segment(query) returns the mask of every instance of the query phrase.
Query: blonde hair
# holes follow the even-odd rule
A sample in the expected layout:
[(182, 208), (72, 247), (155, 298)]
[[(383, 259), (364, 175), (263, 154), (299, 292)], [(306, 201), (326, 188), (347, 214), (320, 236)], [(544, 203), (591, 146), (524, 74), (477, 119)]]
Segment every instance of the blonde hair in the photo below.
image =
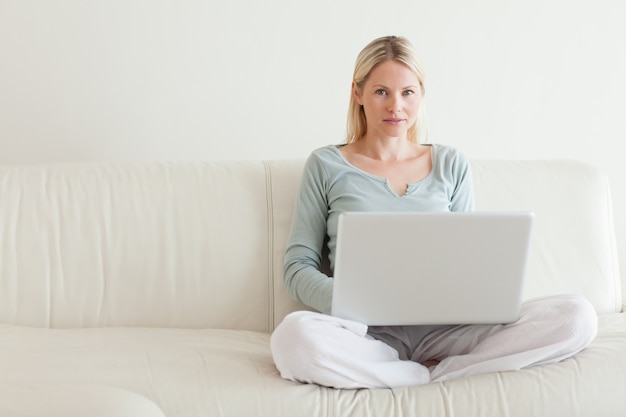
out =
[[(422, 96), (425, 92), (424, 85), (424, 72), (409, 41), (403, 37), (393, 36), (387, 36), (373, 40), (360, 52), (356, 60), (353, 79), (356, 90), (361, 91), (371, 72), (377, 65), (389, 60), (397, 61), (405, 65), (416, 74), (421, 86)], [(362, 138), (367, 130), (367, 123), (363, 107), (358, 104), (351, 90), (347, 120), (347, 144), (352, 143)], [(424, 123), (424, 108), (423, 103), (420, 107), (420, 114), (415, 124), (408, 129), (408, 139), (414, 142), (419, 142), (420, 136), (420, 129)]]

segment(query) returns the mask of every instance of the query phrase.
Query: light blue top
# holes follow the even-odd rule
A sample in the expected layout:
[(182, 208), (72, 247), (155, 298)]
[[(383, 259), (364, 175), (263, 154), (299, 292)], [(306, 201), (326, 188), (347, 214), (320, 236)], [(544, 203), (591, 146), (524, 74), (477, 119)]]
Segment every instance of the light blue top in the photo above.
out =
[(405, 195), (398, 195), (389, 185), (387, 180), (368, 173), (354, 166), (347, 161), (336, 145), (325, 146), (312, 152), (305, 165), (293, 215), (291, 229), (286, 250), (284, 268), (284, 282), (289, 293), (294, 299), (323, 313), (330, 313), (333, 286), (331, 277), (322, 272), (323, 246), (327, 245), (330, 270), (333, 271), (337, 233), (337, 222), (340, 213), (348, 211), (441, 211), (472, 211), (474, 207), (474, 196), (469, 161), (461, 152), (452, 147), (432, 144), (432, 170), (425, 178), (409, 185)]

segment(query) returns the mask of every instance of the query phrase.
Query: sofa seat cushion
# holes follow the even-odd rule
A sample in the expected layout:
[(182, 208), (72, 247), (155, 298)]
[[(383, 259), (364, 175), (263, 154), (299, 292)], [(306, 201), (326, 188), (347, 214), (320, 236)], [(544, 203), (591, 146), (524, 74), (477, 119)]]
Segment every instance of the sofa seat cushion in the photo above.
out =
[(125, 390), (108, 386), (95, 384), (91, 385), (40, 383), (17, 383), (9, 384), (0, 384), (0, 416), (50, 417), (166, 417), (160, 408), (153, 402), (135, 393)]
[[(9, 326), (0, 327), (0, 388), (22, 384), (99, 384), (134, 393), (153, 402), (169, 417), (252, 415), (279, 416), (337, 416), (348, 415), (371, 416), (386, 415), (386, 410), (402, 409), (405, 415), (471, 416), (492, 415), (574, 416), (579, 415), (626, 415), (626, 404), (623, 399), (626, 377), (626, 313), (600, 315), (599, 335), (589, 348), (560, 364), (541, 366), (516, 372), (497, 373), (422, 386), (372, 390), (336, 390), (282, 380), (273, 364), (269, 348), (269, 334), (249, 331), (196, 329), (132, 328), (47, 329)], [(572, 401), (561, 401), (565, 392)]]
[(325, 406), (318, 404), (318, 388), (312, 386), (293, 389), (293, 384), (280, 378), (274, 366), (269, 349), (269, 334), (260, 332), (210, 329), (143, 328), (90, 328), (56, 329), (10, 326), (2, 326), (0, 330), (0, 387), (4, 384), (99, 384), (130, 391), (149, 399), (159, 406), (168, 417), (222, 416), (289, 415), (287, 411), (303, 407), (308, 410), (318, 410), (311, 415), (325, 415)]

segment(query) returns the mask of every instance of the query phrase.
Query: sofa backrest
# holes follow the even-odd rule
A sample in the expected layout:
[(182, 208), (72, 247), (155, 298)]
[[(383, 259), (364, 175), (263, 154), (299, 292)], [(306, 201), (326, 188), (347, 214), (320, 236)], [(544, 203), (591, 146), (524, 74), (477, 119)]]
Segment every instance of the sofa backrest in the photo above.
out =
[(586, 296), (594, 305), (599, 313), (621, 311), (622, 295), (610, 191), (607, 177), (595, 167), (577, 161), (473, 161), (472, 165), (477, 205), (477, 210), (527, 210), (535, 212), (535, 222), (530, 251), (525, 298), (564, 293), (574, 293)]
[[(519, 161), (473, 160), (471, 164), (474, 183), (477, 210), (493, 211), (502, 210), (526, 210), (535, 212), (535, 224), (533, 230), (524, 299), (554, 294), (573, 293), (585, 295), (600, 313), (621, 311), (622, 293), (612, 213), (612, 206), (608, 180), (602, 172), (586, 163), (574, 161)], [(278, 162), (270, 164), (270, 171), (276, 172), (272, 180), (273, 187), (272, 196), (279, 203), (274, 205), (274, 210), (281, 210), (274, 214), (274, 229), (275, 271), (280, 270), (292, 207), (290, 203), (297, 188), (299, 164)], [(279, 323), (287, 312), (304, 307), (293, 302), (288, 296), (277, 277), (275, 283), (274, 307), (275, 311), (274, 323)]]
[(0, 169), (0, 323), (47, 327), (142, 326), (187, 327), (206, 327), (267, 330), (268, 326), (271, 273), (270, 231), (268, 220), (267, 180), (263, 162), (229, 162), (225, 163), (64, 164), (45, 166), (7, 166)]
[[(270, 332), (290, 310), (305, 308), (290, 300), (282, 285), (282, 259), (296, 192), (304, 160), (194, 163), (101, 163), (0, 166), (0, 324), (50, 327), (136, 326), (241, 329)], [(479, 209), (531, 209), (537, 214), (526, 297), (574, 291), (586, 295), (601, 313), (620, 309), (619, 277), (607, 181), (598, 171), (584, 164), (565, 162), (526, 162), (472, 161)]]

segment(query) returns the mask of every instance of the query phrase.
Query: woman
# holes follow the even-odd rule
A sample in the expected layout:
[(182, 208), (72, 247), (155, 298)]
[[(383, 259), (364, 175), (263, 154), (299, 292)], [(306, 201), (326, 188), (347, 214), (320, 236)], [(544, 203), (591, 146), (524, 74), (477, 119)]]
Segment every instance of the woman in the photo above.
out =
[(284, 280), (290, 296), (320, 312), (293, 312), (274, 331), (271, 340), (272, 355), (282, 378), (340, 388), (393, 387), (426, 383), (488, 372), (513, 370), (562, 360), (580, 351), (596, 336), (597, 319), (595, 309), (584, 299), (577, 296), (548, 297), (526, 302), (518, 322), (506, 325), (415, 326), (384, 326), (368, 327), (360, 323), (329, 316), (332, 296), (332, 278), (321, 270), (323, 246), (327, 245), (331, 270), (334, 262), (338, 215), (345, 211), (467, 211), (475, 209), (470, 167), (467, 158), (459, 151), (449, 146), (421, 144), (419, 140), (420, 117), (424, 94), (424, 74), (407, 39), (391, 36), (374, 40), (362, 50), (356, 61), (349, 108), (347, 144), (326, 146), (313, 152), (306, 163), (296, 203), (285, 257)]

